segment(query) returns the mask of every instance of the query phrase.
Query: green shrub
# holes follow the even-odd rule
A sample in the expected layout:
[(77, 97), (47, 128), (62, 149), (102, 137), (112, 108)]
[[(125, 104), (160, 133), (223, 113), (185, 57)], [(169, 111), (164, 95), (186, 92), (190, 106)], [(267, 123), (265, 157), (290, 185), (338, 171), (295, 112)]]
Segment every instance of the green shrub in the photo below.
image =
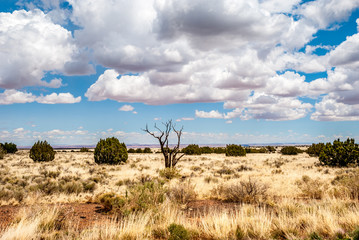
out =
[(146, 211), (150, 209), (155, 209), (164, 202), (166, 196), (167, 190), (164, 186), (164, 181), (153, 180), (142, 183), (139, 183), (129, 186), (125, 196), (121, 196), (116, 194), (112, 192), (99, 195), (96, 197), (96, 201), (104, 206), (105, 210), (108, 211), (114, 210), (121, 213), (121, 214), (126, 215), (132, 212), (142, 211)]
[(152, 153), (152, 150), (150, 148), (146, 147), (145, 149), (144, 147), (143, 153)]
[(2, 147), (0, 144), (0, 159), (3, 159), (6, 153), (6, 152)]
[(118, 139), (114, 137), (110, 138), (102, 139), (97, 143), (95, 150), (94, 151), (94, 158), (96, 163), (101, 164), (119, 164), (122, 162), (126, 162), (128, 155), (126, 146), (124, 143), (120, 143)]
[(1, 147), (5, 150), (6, 153), (16, 153), (18, 150), (16, 144), (12, 143), (8, 143), (6, 142), (3, 144), (0, 143)]
[(213, 148), (213, 152), (216, 154), (222, 154), (226, 153), (226, 148), (222, 147), (215, 147), (217, 148)]
[(89, 149), (85, 147), (81, 147), (83, 148), (80, 148), (80, 152), (89, 152)]
[(30, 154), (29, 155), (31, 159), (36, 162), (41, 162), (50, 161), (54, 160), (56, 152), (53, 149), (50, 144), (47, 143), (47, 141), (39, 141), (35, 143), (30, 150)]
[(214, 149), (207, 146), (203, 146), (205, 147), (200, 147), (200, 150), (202, 154), (210, 154), (214, 153)]
[(358, 166), (359, 162), (359, 148), (358, 144), (355, 144), (355, 139), (348, 139), (342, 143), (339, 139), (333, 141), (333, 143), (327, 143), (324, 147), (319, 156), (319, 160), (322, 165), (337, 167)]
[(276, 148), (272, 146), (266, 146), (266, 148), (269, 153), (273, 153), (276, 152)]
[(231, 144), (226, 146), (226, 156), (246, 156), (246, 150), (240, 145)]
[(138, 153), (143, 153), (142, 149), (141, 148), (137, 148), (135, 152)]
[(298, 153), (302, 153), (302, 150), (301, 150), (294, 146), (286, 146), (281, 149), (281, 153), (284, 155), (297, 155)]
[(183, 225), (179, 225), (179, 224), (172, 223), (168, 228), (168, 230), (170, 233), (169, 240), (188, 240), (189, 238), (189, 233), (185, 228)]
[(97, 201), (101, 204), (103, 205), (105, 211), (119, 210), (120, 209), (125, 205), (125, 199), (124, 199), (118, 195), (112, 192), (111, 193), (107, 193), (97, 196)]
[(129, 187), (129, 192), (127, 200), (127, 207), (126, 211), (145, 211), (151, 208), (155, 208), (164, 201), (168, 189), (164, 187), (164, 181), (152, 180), (154, 181), (143, 182), (145, 183), (139, 183), (135, 185)]
[(358, 228), (350, 235), (352, 235), (352, 239), (355, 240), (359, 240), (359, 228)]
[(182, 149), (182, 153), (184, 153), (188, 155), (201, 155), (201, 151), (198, 145), (196, 144), (191, 144), (186, 147)]
[(315, 156), (318, 157), (323, 150), (325, 146), (324, 143), (320, 143), (316, 144), (314, 143), (309, 147), (308, 148), (306, 152), (311, 156)]
[(267, 149), (266, 148), (262, 148), (256, 149), (258, 148), (252, 148), (249, 147), (245, 148), (246, 153), (267, 153)]
[(136, 150), (132, 148), (130, 148), (129, 150), (128, 148), (128, 153), (136, 153)]

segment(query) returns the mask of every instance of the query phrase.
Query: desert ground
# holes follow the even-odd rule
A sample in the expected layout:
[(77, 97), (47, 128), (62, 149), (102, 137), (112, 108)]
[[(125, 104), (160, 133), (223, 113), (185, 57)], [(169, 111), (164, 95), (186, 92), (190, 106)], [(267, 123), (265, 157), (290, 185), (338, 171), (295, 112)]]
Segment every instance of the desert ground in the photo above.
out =
[(163, 157), (160, 153), (144, 154), (130, 154), (127, 162), (121, 165), (99, 165), (94, 162), (93, 152), (65, 151), (57, 151), (55, 160), (50, 162), (34, 162), (30, 159), (28, 150), (21, 150), (14, 154), (8, 154), (0, 162), (0, 239), (357, 239), (359, 223), (359, 171), (354, 168), (332, 168), (320, 166), (317, 158), (304, 153), (293, 156), (286, 156), (279, 153), (264, 153), (248, 154), (244, 157), (227, 157), (223, 154), (207, 154), (196, 156), (184, 156), (178, 164), (176, 171), (165, 171)]

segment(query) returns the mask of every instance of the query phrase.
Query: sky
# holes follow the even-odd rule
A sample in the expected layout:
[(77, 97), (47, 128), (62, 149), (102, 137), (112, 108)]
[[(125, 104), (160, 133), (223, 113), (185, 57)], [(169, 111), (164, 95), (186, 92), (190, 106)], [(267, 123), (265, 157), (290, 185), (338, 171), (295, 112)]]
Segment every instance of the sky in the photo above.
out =
[(13, 142), (20, 146), (30, 146), (38, 140), (46, 140), (54, 145), (94, 145), (101, 139), (114, 136), (127, 144), (153, 144), (157, 141), (142, 130), (147, 124), (150, 130), (155, 130), (154, 126), (163, 127), (162, 123), (172, 119), (178, 129), (183, 126), (182, 144), (244, 144), (329, 142), (337, 138), (359, 138), (359, 0), (245, 0), (32, 0), (0, 0), (0, 142)]

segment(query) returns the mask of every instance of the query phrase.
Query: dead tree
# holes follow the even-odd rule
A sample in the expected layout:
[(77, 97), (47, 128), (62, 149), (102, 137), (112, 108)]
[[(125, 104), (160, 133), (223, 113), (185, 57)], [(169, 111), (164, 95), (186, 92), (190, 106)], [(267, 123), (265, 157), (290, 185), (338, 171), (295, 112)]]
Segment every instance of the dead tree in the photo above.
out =
[[(152, 136), (158, 139), (159, 142), (161, 147), (161, 151), (164, 157), (165, 161), (165, 167), (168, 168), (174, 168), (177, 163), (184, 155), (184, 154), (177, 155), (180, 151), (179, 146), (180, 148), (180, 140), (182, 133), (183, 127), (179, 130), (175, 130), (175, 126), (172, 122), (172, 120), (170, 120), (165, 123), (161, 123), (165, 126), (165, 130), (160, 129), (155, 123), (154, 127), (160, 132), (157, 134), (154, 132), (149, 131), (148, 126), (144, 129), (143, 130)], [(175, 132), (177, 136), (177, 144), (172, 148), (169, 147), (169, 138), (171, 131)]]

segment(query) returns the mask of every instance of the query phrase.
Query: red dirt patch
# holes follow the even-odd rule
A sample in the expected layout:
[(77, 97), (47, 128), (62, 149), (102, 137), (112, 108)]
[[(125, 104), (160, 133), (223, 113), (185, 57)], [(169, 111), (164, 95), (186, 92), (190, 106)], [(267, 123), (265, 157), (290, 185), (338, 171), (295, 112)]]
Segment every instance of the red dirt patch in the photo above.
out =
[(105, 221), (110, 221), (113, 217), (113, 215), (111, 215), (103, 213), (103, 206), (99, 204), (85, 203), (86, 204), (80, 203), (70, 203), (68, 204), (64, 204), (60, 205), (61, 210), (64, 214), (66, 220), (71, 220), (72, 223), (76, 224), (76, 227), (80, 230), (82, 230), (86, 228), (94, 225), (97, 223), (102, 223)]
[[(103, 206), (99, 204), (89, 203), (67, 203), (58, 205), (48, 204), (32, 206), (0, 206), (0, 232), (11, 224), (19, 211), (24, 208), (35, 208), (55, 207), (59, 208), (59, 217), (65, 221), (71, 223), (71, 226), (80, 231), (99, 223), (103, 224), (106, 221), (113, 220), (115, 216), (112, 214), (108, 214), (103, 211)], [(230, 212), (238, 209), (241, 205), (237, 203), (228, 203), (216, 200), (196, 200), (187, 204), (187, 207), (184, 211), (189, 215), (187, 216), (194, 219), (214, 211), (225, 211)]]
[[(87, 227), (95, 225), (97, 223), (102, 223), (105, 221), (109, 221), (114, 216), (103, 213), (102, 209), (103, 209), (102, 205), (98, 204), (86, 203), (67, 203), (69, 204), (51, 205), (44, 205), (44, 207), (55, 206), (59, 208), (60, 214), (64, 219), (66, 221), (70, 221), (73, 227), (77, 228), (80, 231)], [(0, 206), (0, 230), (2, 230), (9, 226), (20, 209), (24, 208), (28, 208), (30, 206)], [(35, 207), (42, 207), (42, 205), (38, 205)]]
[(16, 215), (20, 208), (19, 206), (0, 206), (0, 230), (2, 230), (4, 229), (10, 224), (14, 217)]

